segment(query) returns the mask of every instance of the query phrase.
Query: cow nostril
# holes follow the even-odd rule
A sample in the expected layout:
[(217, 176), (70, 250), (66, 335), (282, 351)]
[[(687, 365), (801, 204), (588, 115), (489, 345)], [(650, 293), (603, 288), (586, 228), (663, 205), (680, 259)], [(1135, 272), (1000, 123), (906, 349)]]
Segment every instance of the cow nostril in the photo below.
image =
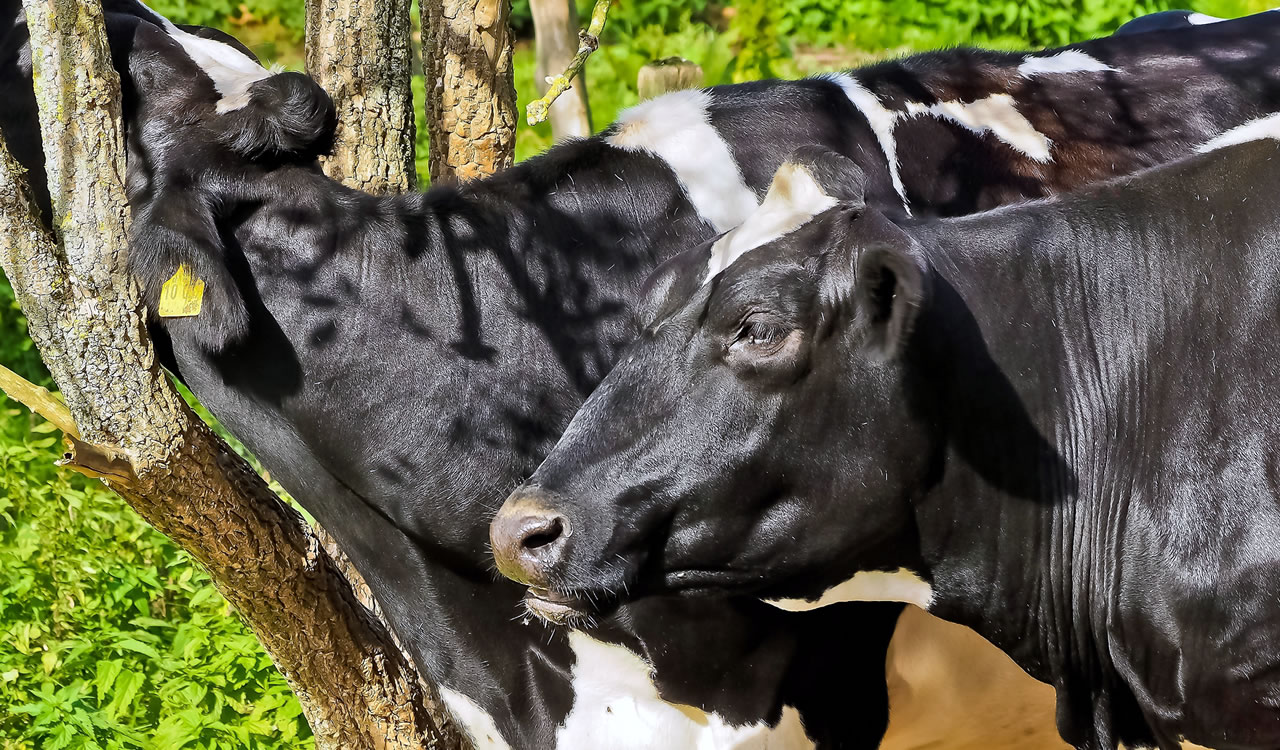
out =
[(521, 545), (524, 549), (532, 551), (554, 543), (564, 535), (565, 529), (565, 522), (563, 517), (558, 516), (546, 519), (536, 527), (527, 529), (526, 534), (521, 541)]

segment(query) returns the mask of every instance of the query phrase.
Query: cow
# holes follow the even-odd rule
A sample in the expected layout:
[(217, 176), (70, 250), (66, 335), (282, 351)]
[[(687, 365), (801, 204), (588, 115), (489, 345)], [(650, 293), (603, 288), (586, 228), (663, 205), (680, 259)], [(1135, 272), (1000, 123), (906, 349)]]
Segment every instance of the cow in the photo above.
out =
[(1116, 29), (1114, 35), (1122, 35), (1180, 29), (1190, 26), (1204, 25), (1220, 22), (1224, 19), (1197, 12), (1182, 10), (1168, 10), (1155, 12), (1136, 18), (1125, 23)]
[[(798, 142), (827, 146), (862, 163), (886, 209), (899, 217), (956, 212), (1063, 189), (1176, 156), (1241, 121), (1277, 109), (1278, 24), (1263, 21), (1024, 54), (938, 53), (804, 81), (755, 83), (672, 94), (637, 106), (599, 136), (566, 144), (488, 180), (434, 187), (423, 195), (376, 197), (345, 189), (322, 176), (315, 158), (332, 138), (332, 107), (306, 76), (264, 71), (243, 51), (177, 28), (138, 5), (120, 4), (107, 20), (124, 83), (132, 228), (130, 266), (144, 288), (160, 357), (338, 540), (365, 577), (399, 638), (467, 732), (483, 747), (875, 747), (884, 734), (887, 702), (910, 707), (921, 671), (910, 665), (888, 665), (899, 697), (886, 696), (886, 656), (902, 605), (851, 604), (809, 613), (786, 613), (748, 597), (725, 601), (652, 598), (569, 634), (521, 621), (522, 586), (494, 578), (485, 548), (488, 521), (504, 493), (532, 472), (631, 335), (642, 281), (660, 261), (740, 223), (755, 210), (774, 170)], [(1006, 657), (989, 648), (991, 671), (971, 669), (971, 650), (954, 661), (953, 675), (999, 674), (1011, 724), (993, 721), (974, 730), (1013, 737), (1049, 715)], [(206, 284), (198, 317), (161, 317), (157, 300), (180, 266)], [(1082, 116), (1084, 110), (1125, 112), (1112, 127)], [(946, 629), (937, 642), (972, 650), (974, 644)], [(916, 615), (912, 633), (947, 627)]]
[(1271, 116), (1214, 140), (1199, 155), (1067, 195), (959, 218), (896, 224), (865, 201), (866, 176), (848, 159), (818, 148), (802, 148), (778, 173), (760, 211), (730, 236), (703, 244), (659, 269), (651, 283), (652, 321), (582, 408), (538, 471), (510, 496), (492, 523), (492, 542), (499, 570), (539, 591), (570, 592), (574, 618), (653, 595), (713, 593), (753, 596), (793, 612), (862, 600), (903, 601), (972, 628), (1056, 690), (1060, 735), (1078, 749), (1180, 745), (1243, 749), (1280, 748), (1280, 379), (1280, 116)]

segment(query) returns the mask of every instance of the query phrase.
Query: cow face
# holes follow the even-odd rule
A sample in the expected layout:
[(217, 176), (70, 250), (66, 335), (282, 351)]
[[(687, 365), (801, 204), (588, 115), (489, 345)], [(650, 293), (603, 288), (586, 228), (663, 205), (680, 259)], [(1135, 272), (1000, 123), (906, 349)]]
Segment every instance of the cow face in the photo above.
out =
[(862, 176), (853, 164), (830, 152), (805, 149), (780, 169), (759, 212), (738, 229), (658, 270), (650, 281), (653, 322), (583, 407), (544, 464), (506, 502), (490, 529), (499, 571), (531, 587), (526, 602), (535, 613), (560, 623), (648, 593), (717, 590), (754, 593), (766, 598), (811, 595), (857, 571), (913, 567), (913, 525), (908, 502), (932, 455), (930, 434), (905, 407), (902, 359), (914, 319), (929, 296), (926, 268), (908, 235), (862, 203)]
[(128, 35), (125, 94), (132, 107), (135, 136), (130, 139), (130, 150), (150, 161), (199, 163), (200, 168), (236, 166), (236, 162), (270, 163), (309, 160), (329, 151), (336, 123), (332, 101), (314, 81), (300, 73), (272, 73), (229, 37), (208, 32), (196, 33), (177, 27), (156, 14), (139, 16), (133, 28), (119, 32)]

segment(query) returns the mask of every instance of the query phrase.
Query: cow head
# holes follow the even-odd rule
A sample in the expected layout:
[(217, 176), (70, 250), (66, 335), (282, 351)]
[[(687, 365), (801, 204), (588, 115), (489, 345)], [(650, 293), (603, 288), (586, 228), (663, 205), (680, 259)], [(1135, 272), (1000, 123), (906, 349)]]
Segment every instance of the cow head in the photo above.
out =
[[(212, 28), (175, 25), (135, 0), (103, 0), (104, 18), (114, 65), (121, 74), (125, 125), (129, 134), (131, 186), (154, 183), (157, 171), (179, 161), (199, 163), (202, 152), (220, 151), (222, 161), (251, 160), (260, 163), (283, 160), (311, 159), (329, 149), (335, 125), (333, 107), (324, 92), (306, 77), (294, 73), (274, 74), (262, 67), (252, 53), (232, 37)], [(29, 173), (36, 198), (46, 218), (49, 210), (32, 82), (32, 57), (23, 10), (15, 1), (0, 3), (0, 93), (8, 104), (0, 113), (0, 127), (13, 154)]]
[(236, 258), (228, 255), (223, 216), (239, 204), (240, 192), (262, 182), (260, 176), (289, 164), (317, 168), (317, 157), (330, 149), (337, 121), (331, 99), (311, 78), (299, 73), (269, 71), (228, 36), (180, 28), (144, 8), (136, 15), (115, 14), (108, 19), (117, 66), (121, 71), (127, 135), (127, 191), (133, 214), (130, 242), (129, 268), (140, 281), (147, 304), (156, 310), (163, 285), (181, 266), (204, 283), (203, 303), (217, 313), (194, 319), (186, 328), (212, 353), (246, 337), (251, 327), (249, 308), (234, 270)]
[[(152, 159), (170, 156), (165, 163), (177, 160), (179, 155), (192, 162), (192, 148), (206, 149), (210, 156), (270, 164), (284, 160), (295, 162), (314, 159), (331, 148), (336, 122), (333, 104), (321, 87), (304, 74), (269, 71), (233, 38), (208, 30), (189, 30), (176, 26), (160, 16), (150, 12), (138, 15), (134, 28), (121, 32), (128, 35), (125, 86), (126, 98), (132, 98), (133, 123), (140, 132), (130, 145)], [(157, 153), (176, 148), (176, 154)]]
[(913, 567), (911, 497), (935, 454), (930, 429), (913, 417), (902, 394), (913, 322), (930, 300), (931, 275), (911, 237), (863, 202), (863, 177), (854, 164), (833, 153), (806, 148), (781, 167), (760, 210), (741, 227), (659, 269), (650, 280), (651, 324), (585, 404), (544, 464), (506, 502), (490, 528), (498, 570), (532, 588), (526, 602), (535, 613), (558, 622), (645, 594), (713, 590), (774, 596), (808, 596), (858, 571)]

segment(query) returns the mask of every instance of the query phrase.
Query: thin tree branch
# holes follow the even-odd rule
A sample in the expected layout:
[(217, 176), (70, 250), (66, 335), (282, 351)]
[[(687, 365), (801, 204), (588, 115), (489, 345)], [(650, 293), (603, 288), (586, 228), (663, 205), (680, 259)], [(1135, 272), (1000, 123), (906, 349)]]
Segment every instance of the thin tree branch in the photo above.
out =
[(547, 93), (527, 106), (527, 122), (531, 127), (547, 120), (550, 106), (558, 97), (571, 87), (572, 80), (581, 73), (589, 56), (599, 48), (599, 38), (604, 28), (611, 0), (597, 0), (593, 8), (590, 22), (587, 28), (579, 32), (579, 49), (565, 71), (551, 80)]
[(80, 438), (79, 432), (67, 407), (52, 394), (48, 389), (30, 382), (5, 367), (0, 366), (0, 391), (12, 399), (20, 403), (52, 424), (69, 437)]

